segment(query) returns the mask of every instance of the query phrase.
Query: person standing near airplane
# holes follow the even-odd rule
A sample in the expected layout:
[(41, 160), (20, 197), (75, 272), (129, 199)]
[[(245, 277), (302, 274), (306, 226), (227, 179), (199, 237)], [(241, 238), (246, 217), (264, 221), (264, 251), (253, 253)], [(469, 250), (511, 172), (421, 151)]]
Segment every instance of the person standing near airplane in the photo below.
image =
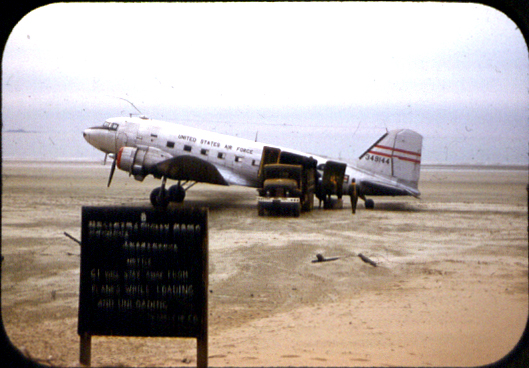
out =
[(349, 192), (351, 200), (352, 212), (354, 214), (356, 213), (356, 209), (358, 200), (358, 193), (357, 191), (355, 178), (352, 178), (352, 180), (349, 188)]

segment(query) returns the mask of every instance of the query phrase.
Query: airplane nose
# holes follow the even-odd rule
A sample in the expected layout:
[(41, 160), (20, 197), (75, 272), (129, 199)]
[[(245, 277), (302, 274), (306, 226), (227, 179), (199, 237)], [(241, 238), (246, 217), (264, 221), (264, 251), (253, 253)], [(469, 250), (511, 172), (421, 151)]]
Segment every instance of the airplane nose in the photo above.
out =
[(83, 131), (83, 136), (86, 141), (89, 142), (89, 129), (87, 129)]

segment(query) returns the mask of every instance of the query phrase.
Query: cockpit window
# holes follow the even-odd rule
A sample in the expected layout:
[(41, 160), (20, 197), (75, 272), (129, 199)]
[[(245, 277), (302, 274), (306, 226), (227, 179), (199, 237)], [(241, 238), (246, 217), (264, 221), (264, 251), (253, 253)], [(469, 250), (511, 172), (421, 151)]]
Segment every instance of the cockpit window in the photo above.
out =
[(117, 130), (119, 126), (119, 124), (117, 123), (104, 122), (103, 124), (103, 128), (105, 129), (112, 130)]

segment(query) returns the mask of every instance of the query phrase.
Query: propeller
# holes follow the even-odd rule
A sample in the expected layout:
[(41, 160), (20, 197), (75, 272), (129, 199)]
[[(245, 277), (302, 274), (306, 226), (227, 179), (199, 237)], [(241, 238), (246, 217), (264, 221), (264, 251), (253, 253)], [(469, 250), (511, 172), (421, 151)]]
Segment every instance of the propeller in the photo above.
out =
[(107, 162), (107, 158), (110, 157), (110, 158), (114, 158), (116, 156), (112, 153), (105, 153), (104, 159), (103, 162), (103, 166), (105, 166)]
[(108, 182), (107, 187), (109, 187), (111, 183), (115, 169), (117, 160), (117, 156), (115, 156), (113, 160), (111, 168)]

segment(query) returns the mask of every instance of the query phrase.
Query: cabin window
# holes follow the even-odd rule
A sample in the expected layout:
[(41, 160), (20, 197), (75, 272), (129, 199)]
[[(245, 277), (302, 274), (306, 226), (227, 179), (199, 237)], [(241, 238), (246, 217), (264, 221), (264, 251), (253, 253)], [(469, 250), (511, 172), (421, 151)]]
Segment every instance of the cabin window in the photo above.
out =
[(166, 146), (169, 148), (174, 148), (175, 146), (175, 142), (169, 141), (168, 141)]
[(151, 137), (156, 138), (158, 137), (158, 135), (154, 133), (151, 133)]
[(192, 150), (192, 146), (189, 145), (185, 145), (184, 147), (184, 151), (189, 152), (193, 151)]
[(209, 153), (209, 150), (205, 149), (201, 149), (201, 153), (202, 155), (206, 155), (206, 157)]
[(345, 175), (344, 178), (344, 184), (347, 184), (349, 181), (349, 175)]
[(243, 157), (239, 156), (235, 156), (235, 162), (239, 163), (243, 161)]
[(226, 155), (226, 153), (220, 152), (219, 152), (217, 156), (218, 159), (225, 159)]
[(259, 166), (260, 162), (259, 160), (252, 160), (252, 166)]

